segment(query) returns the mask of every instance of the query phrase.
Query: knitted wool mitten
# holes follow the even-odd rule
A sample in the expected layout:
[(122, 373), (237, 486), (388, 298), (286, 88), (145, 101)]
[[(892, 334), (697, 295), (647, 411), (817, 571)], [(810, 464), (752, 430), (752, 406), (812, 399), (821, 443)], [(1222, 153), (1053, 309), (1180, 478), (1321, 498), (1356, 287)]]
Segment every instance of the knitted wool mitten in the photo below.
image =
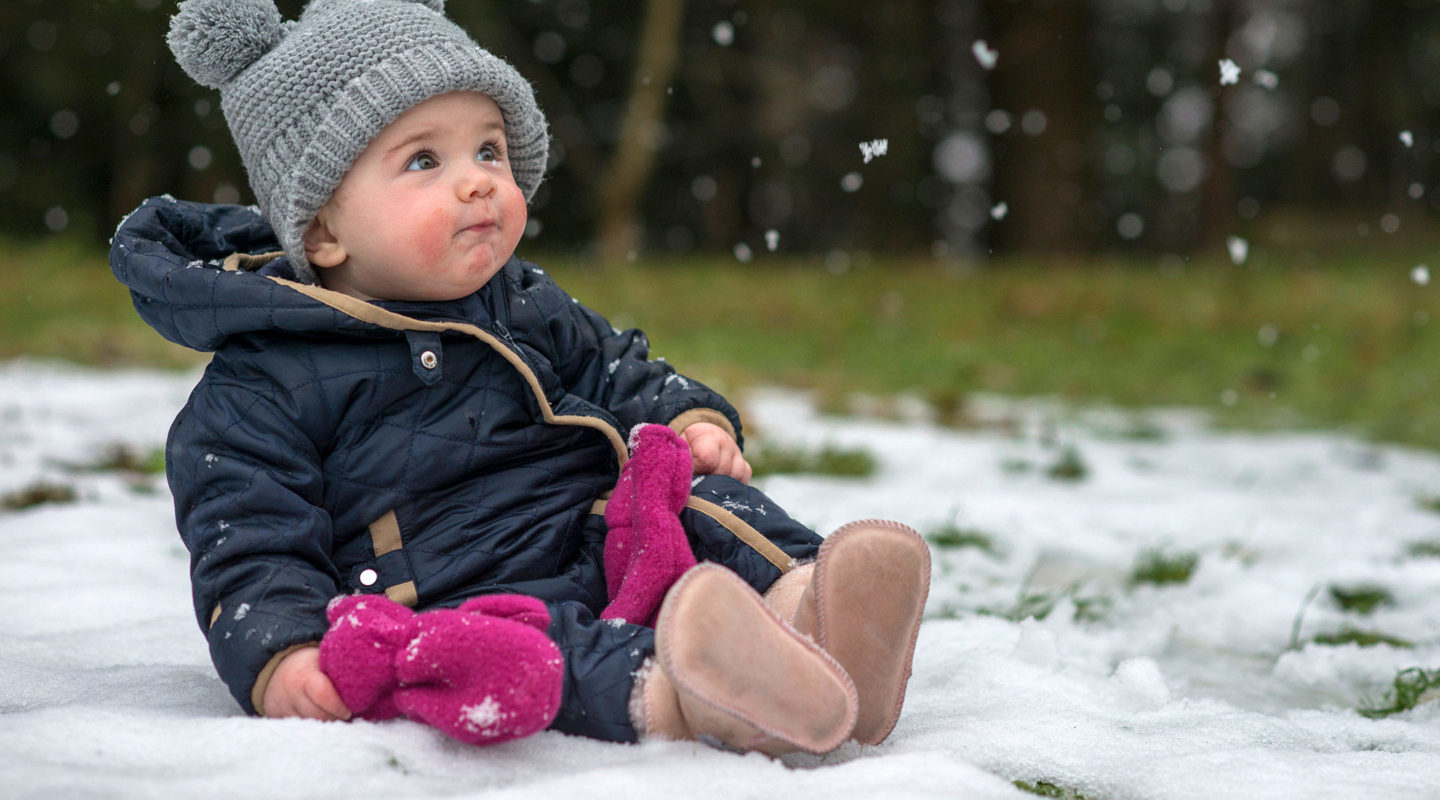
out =
[(623, 468), (615, 489), (604, 510), (608, 530), (603, 557), (609, 603), (600, 615), (602, 619), (619, 619), (652, 627), (664, 594), (679, 577), (697, 563), (678, 517), (690, 494), (692, 462), (688, 444), (667, 426), (648, 424), (635, 427), (630, 437), (631, 456)]
[(327, 613), (331, 626), (320, 644), (320, 665), (356, 718), (380, 720), (402, 715), (428, 724), (456, 739), (475, 745), (491, 744), (527, 736), (545, 728), (555, 718), (560, 705), (563, 661), (558, 647), (545, 634), (551, 618), (540, 600), (515, 594), (476, 597), (456, 609), (438, 609), (417, 614), (381, 595), (350, 595), (333, 600)]

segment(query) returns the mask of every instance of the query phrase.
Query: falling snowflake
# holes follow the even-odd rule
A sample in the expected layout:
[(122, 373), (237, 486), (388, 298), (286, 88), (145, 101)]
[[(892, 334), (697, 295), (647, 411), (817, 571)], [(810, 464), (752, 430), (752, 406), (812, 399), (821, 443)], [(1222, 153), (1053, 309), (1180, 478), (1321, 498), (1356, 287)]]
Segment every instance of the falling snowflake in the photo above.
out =
[(1410, 131), (1406, 130), (1399, 133), (1399, 139), (1406, 148), (1412, 148), (1414, 141), (1413, 135)]
[(990, 216), (997, 221), (1003, 220), (1008, 213), (1008, 204), (1002, 201), (993, 206), (990, 210)]
[(848, 193), (853, 193), (859, 190), (863, 184), (863, 176), (858, 172), (851, 172), (842, 177), (841, 182), (841, 186), (842, 190)]
[(990, 48), (984, 40), (976, 40), (972, 46), (972, 52), (978, 63), (986, 70), (994, 70), (998, 59), (998, 52)]
[(858, 144), (863, 156), (863, 163), (868, 163), (874, 158), (885, 155), (888, 150), (888, 139), (877, 139), (866, 142), (862, 142)]
[(1257, 84), (1267, 89), (1272, 90), (1278, 87), (1279, 79), (1275, 73), (1268, 70), (1258, 70), (1252, 74), (1252, 80)]
[(733, 25), (727, 21), (721, 21), (714, 26), (712, 30), (712, 37), (717, 44), (723, 47), (728, 47), (733, 43), (735, 31)]
[(1220, 77), (1220, 86), (1233, 85), (1238, 83), (1241, 72), (1240, 67), (1232, 60), (1227, 58), (1219, 61)]
[(743, 242), (734, 245), (733, 252), (734, 257), (742, 263), (748, 263), (752, 260), (753, 256), (751, 248)]
[(1246, 260), (1248, 256), (1248, 243), (1246, 240), (1236, 236), (1227, 237), (1226, 244), (1230, 258), (1234, 264), (1239, 265), (1243, 264)]
[(1428, 285), (1430, 278), (1428, 266), (1422, 264), (1413, 268), (1410, 275), (1412, 280), (1417, 284), (1423, 286)]
[(765, 240), (767, 248), (771, 253), (777, 250), (780, 238), (780, 234), (778, 230), (772, 229), (765, 232)]

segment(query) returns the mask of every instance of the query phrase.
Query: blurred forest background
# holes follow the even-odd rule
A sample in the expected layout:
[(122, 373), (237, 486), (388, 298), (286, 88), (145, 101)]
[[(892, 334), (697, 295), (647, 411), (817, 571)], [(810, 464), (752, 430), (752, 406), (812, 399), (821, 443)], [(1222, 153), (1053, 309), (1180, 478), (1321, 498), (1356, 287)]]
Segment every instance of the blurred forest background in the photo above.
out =
[[(977, 391), (1132, 405), (1197, 404), (1236, 424), (1345, 427), (1374, 438), (1440, 447), (1440, 336), (1440, 286), (1430, 286), (1440, 225), (1440, 2), (1410, 0), (448, 0), (447, 14), (532, 81), (553, 133), (548, 177), (534, 200), (523, 256), (542, 262), (575, 295), (622, 325), (643, 325), (662, 355), (722, 389), (761, 383), (815, 388), (828, 398), (914, 393), (954, 424), (966, 424), (966, 398)], [(103, 273), (105, 241), (118, 220), (148, 195), (248, 204), (252, 199), (216, 93), (196, 85), (176, 66), (164, 40), (174, 0), (5, 0), (0, 22), (0, 357), (37, 356), (101, 364), (193, 365), (205, 357), (171, 348), (138, 322), (123, 291)], [(296, 17), (303, 0), (277, 0), (282, 15)]]
[[(511, 0), (450, 0), (446, 13), (531, 79), (554, 132), (549, 177), (534, 203), (532, 228), (550, 249), (599, 247), (604, 255), (699, 252), (756, 254), (772, 246), (845, 262), (883, 252), (968, 258), (1010, 253), (1152, 252), (1181, 256), (1221, 249), (1229, 236), (1312, 243), (1321, 248), (1421, 230), (1440, 208), (1440, 126), (1440, 10), (1432, 0), (763, 0)], [(187, 199), (252, 202), (235, 149), (228, 138), (216, 93), (193, 84), (176, 66), (164, 43), (171, 0), (7, 0), (0, 13), (0, 232), (27, 238), (56, 232), (99, 238), (144, 197), (165, 191)], [(866, 159), (859, 145), (883, 139), (885, 153)], [(1238, 79), (1222, 82), (1222, 58), (1239, 67)], [(298, 15), (301, 0), (279, 0), (283, 15)]]

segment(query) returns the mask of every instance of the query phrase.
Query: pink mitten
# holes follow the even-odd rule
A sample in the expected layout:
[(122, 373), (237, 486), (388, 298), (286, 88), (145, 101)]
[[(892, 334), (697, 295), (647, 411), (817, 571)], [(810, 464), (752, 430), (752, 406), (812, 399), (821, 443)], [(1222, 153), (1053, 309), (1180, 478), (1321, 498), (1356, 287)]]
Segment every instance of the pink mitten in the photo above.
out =
[[(471, 610), (436, 610), (417, 615), (412, 628), (414, 636), (396, 662), (395, 672), (401, 687), (394, 692), (395, 705), (410, 718), (423, 721), (454, 738), (472, 744), (492, 744), (526, 736), (546, 728), (558, 712), (561, 698), (562, 658), (558, 647), (544, 633), (550, 618), (542, 602), (533, 598), (513, 596), (513, 601), (529, 601), (523, 609), (520, 602), (497, 604), (514, 615), (509, 618)], [(465, 606), (481, 605), (474, 599)]]
[(547, 630), (551, 622), (549, 613), (542, 601), (525, 595), (511, 594), (482, 595), (468, 600), (459, 606), (459, 611), (482, 614), (510, 620), (528, 625), (542, 632)]
[(428, 724), (457, 739), (473, 744), (489, 744), (526, 736), (547, 727), (559, 711), (563, 673), (561, 652), (545, 633), (551, 618), (541, 600), (519, 595), (490, 595), (469, 600), (458, 609), (440, 609), (417, 614), (381, 595), (352, 595), (333, 600), (327, 612), (331, 626), (321, 641), (320, 666), (357, 718), (377, 720), (403, 715)]
[(331, 680), (342, 700), (357, 718), (376, 720), (390, 719), (400, 715), (393, 702), (392, 693), (397, 686), (393, 657), (411, 638), (407, 623), (415, 616), (414, 612), (382, 595), (347, 595), (333, 599), (326, 610), (330, 626), (320, 643), (320, 668)]
[(652, 626), (665, 592), (696, 561), (678, 517), (689, 495), (692, 465), (689, 447), (681, 437), (666, 426), (650, 424), (635, 427), (631, 435), (631, 457), (624, 466), (605, 513), (608, 530), (603, 557), (610, 604), (601, 612), (601, 619), (619, 619)]

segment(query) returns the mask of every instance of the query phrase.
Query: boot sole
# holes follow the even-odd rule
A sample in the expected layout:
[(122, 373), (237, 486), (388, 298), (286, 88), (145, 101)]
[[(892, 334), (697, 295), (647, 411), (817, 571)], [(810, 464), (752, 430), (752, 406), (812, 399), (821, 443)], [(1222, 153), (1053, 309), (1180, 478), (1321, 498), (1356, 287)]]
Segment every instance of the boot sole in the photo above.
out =
[(818, 554), (813, 582), (818, 643), (843, 666), (857, 687), (860, 706), (853, 738), (863, 744), (880, 744), (890, 733), (898, 721), (912, 667), (913, 655), (930, 583), (930, 552), (923, 538), (910, 527), (886, 520), (864, 520), (844, 525), (825, 539)]
[[(854, 685), (835, 660), (768, 609), (754, 589), (729, 570), (714, 564), (702, 564), (688, 571), (670, 590), (657, 620), (656, 645), (660, 666), (679, 692), (727, 719), (723, 727), (735, 732), (738, 723), (759, 733), (743, 732), (741, 741), (721, 741), (733, 749), (756, 750), (776, 755), (797, 750), (818, 754), (832, 751), (850, 737), (859, 707)], [(717, 642), (731, 643), (726, 647), (716, 647)]]

